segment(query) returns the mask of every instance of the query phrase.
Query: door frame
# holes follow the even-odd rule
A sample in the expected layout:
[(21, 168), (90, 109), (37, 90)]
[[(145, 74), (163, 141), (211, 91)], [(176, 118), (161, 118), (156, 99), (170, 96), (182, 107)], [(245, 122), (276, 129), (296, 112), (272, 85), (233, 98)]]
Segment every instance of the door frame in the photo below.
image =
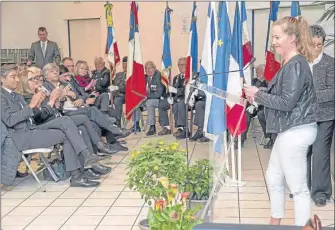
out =
[(70, 34), (71, 30), (70, 23), (72, 21), (89, 20), (98, 20), (96, 19), (100, 20), (101, 18), (102, 17), (98, 17), (94, 18), (88, 18), (72, 19), (66, 19), (67, 23), (68, 39), (68, 49), (69, 57), (71, 57), (71, 32)]

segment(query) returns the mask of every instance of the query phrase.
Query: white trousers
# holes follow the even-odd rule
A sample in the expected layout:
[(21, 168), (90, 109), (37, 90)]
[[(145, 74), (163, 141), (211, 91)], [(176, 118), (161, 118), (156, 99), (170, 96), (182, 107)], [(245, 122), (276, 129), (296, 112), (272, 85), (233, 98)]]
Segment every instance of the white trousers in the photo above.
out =
[(307, 184), (307, 157), (308, 147), (314, 143), (317, 133), (317, 124), (313, 123), (292, 128), (284, 132), (279, 134), (273, 147), (266, 175), (266, 179), (270, 197), (271, 205), (271, 216), (274, 218), (284, 218), (285, 210), (285, 193), (284, 178), (294, 198), (295, 224), (298, 226), (304, 226), (311, 216), (311, 199)]

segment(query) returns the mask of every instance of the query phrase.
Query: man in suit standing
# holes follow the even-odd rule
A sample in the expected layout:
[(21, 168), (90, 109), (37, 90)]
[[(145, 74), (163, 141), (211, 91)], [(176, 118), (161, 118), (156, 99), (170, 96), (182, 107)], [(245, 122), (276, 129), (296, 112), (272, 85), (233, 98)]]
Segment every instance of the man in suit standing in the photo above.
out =
[(334, 109), (335, 97), (334, 70), (334, 58), (329, 56), (323, 52), (323, 48), (326, 34), (322, 27), (318, 25), (313, 25), (311, 28), (313, 39), (314, 48), (313, 49), (313, 62), (309, 63), (313, 76), (314, 87), (317, 98), (317, 123), (318, 129), (316, 141), (310, 149), (307, 157), (308, 159), (308, 185), (311, 192), (311, 196), (316, 206), (321, 207), (325, 206), (327, 202), (331, 197), (332, 193), (331, 173), (330, 164), (331, 166), (330, 158), (332, 141), (335, 123), (335, 107)]
[[(116, 73), (115, 77), (112, 82), (112, 86), (108, 87), (112, 93), (114, 105), (114, 107), (116, 111), (116, 125), (121, 128), (121, 119), (123, 110), (123, 106), (125, 103), (125, 91), (126, 85), (127, 65), (127, 56), (124, 56), (122, 60), (122, 64), (123, 72)], [(139, 129), (139, 125), (138, 123), (138, 127)]]
[(161, 73), (157, 70), (156, 69), (156, 65), (151, 61), (147, 61), (145, 64), (146, 79), (147, 87), (147, 99), (145, 103), (146, 103), (147, 113), (147, 125), (150, 125), (149, 131), (145, 135), (150, 136), (156, 134), (156, 128), (155, 123), (156, 125), (155, 109), (158, 108), (159, 102), (160, 99), (163, 94), (164, 90), (164, 86), (161, 81)]
[(36, 66), (42, 69), (46, 64), (56, 62), (54, 63), (59, 64), (61, 59), (60, 54), (57, 43), (48, 40), (47, 38), (48, 34), (46, 28), (44, 27), (39, 27), (38, 30), (39, 41), (32, 43), (28, 56), (27, 66), (31, 66), (36, 57)]
[[(92, 155), (87, 148), (85, 143), (80, 135), (77, 127), (69, 117), (62, 117), (46, 123), (37, 126), (34, 121), (33, 116), (33, 109), (39, 108), (46, 95), (41, 91), (34, 94), (28, 106), (23, 97), (15, 92), (19, 83), (18, 72), (14, 69), (10, 69), (2, 68), (0, 73), (2, 85), (1, 90), (1, 120), (6, 125), (15, 145), (19, 151), (38, 148), (44, 148), (63, 143), (63, 150), (66, 169), (71, 175), (70, 185), (74, 187), (93, 187), (99, 185), (99, 182), (91, 181), (84, 177), (79, 169), (96, 162), (98, 158)], [(81, 157), (83, 160), (83, 166), (80, 162)]]

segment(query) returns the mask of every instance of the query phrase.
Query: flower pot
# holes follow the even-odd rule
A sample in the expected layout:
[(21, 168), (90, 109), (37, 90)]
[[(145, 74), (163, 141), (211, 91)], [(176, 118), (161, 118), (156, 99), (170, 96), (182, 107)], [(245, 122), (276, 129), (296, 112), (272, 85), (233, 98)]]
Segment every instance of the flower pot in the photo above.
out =
[[(198, 212), (197, 217), (199, 219), (200, 219), (206, 205), (207, 201), (208, 200), (190, 200), (189, 203), (189, 207), (192, 208), (199, 205), (201, 206), (201, 210)], [(207, 211), (207, 212), (204, 217), (203, 222), (204, 223), (212, 223), (213, 221), (213, 201), (211, 201), (211, 202)]]
[(150, 230), (148, 222), (148, 219), (144, 219), (140, 221), (138, 225), (139, 226), (141, 230)]

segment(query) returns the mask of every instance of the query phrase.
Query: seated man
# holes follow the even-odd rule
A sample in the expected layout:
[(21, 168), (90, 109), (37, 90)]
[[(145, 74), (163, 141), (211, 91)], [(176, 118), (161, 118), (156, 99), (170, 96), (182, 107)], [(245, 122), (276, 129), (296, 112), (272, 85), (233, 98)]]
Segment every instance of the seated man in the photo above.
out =
[(116, 73), (115, 77), (112, 82), (112, 86), (109, 87), (110, 91), (112, 94), (114, 106), (116, 114), (115, 119), (116, 117), (116, 125), (121, 128), (121, 119), (123, 110), (123, 106), (125, 103), (126, 82), (127, 72), (127, 56), (124, 56), (122, 60), (122, 64), (123, 72)]
[[(178, 128), (177, 132), (173, 135), (178, 139), (182, 139), (186, 138), (186, 130), (187, 132), (186, 123), (186, 116), (185, 93), (185, 78), (186, 62), (186, 58), (180, 58), (178, 61), (178, 66), (180, 73), (173, 78), (173, 84), (169, 88), (170, 98), (167, 98), (167, 94), (164, 94), (159, 102), (159, 120), (163, 130), (157, 134), (162, 135), (172, 134), (169, 126), (169, 122), (168, 111), (170, 107), (170, 103), (174, 105), (173, 106), (172, 110), (174, 114), (175, 127)], [(169, 104), (168, 100), (171, 100)]]
[[(34, 108), (38, 108), (42, 101), (46, 96), (42, 91), (33, 96), (29, 105), (28, 106), (22, 96), (14, 92), (17, 88), (19, 84), (19, 80), (17, 71), (13, 69), (1, 68), (1, 79), (2, 83), (1, 94), (1, 121), (7, 126), (9, 131), (16, 146), (19, 151), (38, 148), (46, 148), (63, 142), (63, 150), (66, 169), (71, 175), (70, 183), (72, 187), (93, 187), (99, 185), (99, 182), (91, 181), (84, 177), (80, 170), (83, 166), (87, 166), (98, 161), (98, 158), (92, 155), (87, 148), (85, 143), (79, 133), (78, 129), (71, 119), (67, 117), (62, 117), (41, 125), (36, 125), (32, 117)], [(83, 158), (84, 163), (82, 166), (80, 162), (80, 157)]]
[(155, 135), (156, 133), (156, 128), (155, 123), (156, 125), (155, 109), (158, 108), (159, 102), (160, 99), (163, 94), (164, 90), (164, 86), (161, 81), (161, 75), (159, 71), (157, 70), (155, 64), (151, 61), (149, 61), (145, 63), (145, 67), (147, 88), (147, 99), (145, 103), (147, 111), (147, 125), (149, 125), (150, 126), (149, 131), (145, 134), (148, 136)]
[[(110, 144), (111, 149), (117, 147), (117, 150), (124, 150), (125, 148), (117, 143), (116, 139), (112, 137), (115, 136), (126, 137), (131, 133), (125, 130), (121, 131), (117, 126), (113, 125), (113, 121), (107, 116), (102, 113), (97, 107), (91, 106), (87, 107), (83, 106), (84, 107), (77, 108), (73, 111), (62, 111), (63, 115), (70, 116), (81, 114), (87, 115), (92, 122), (100, 128), (105, 129), (112, 133), (108, 137), (108, 142)], [(42, 85), (50, 92), (60, 85), (62, 85), (67, 89), (65, 97), (69, 98), (70, 101), (74, 102), (78, 96), (72, 89), (72, 85), (68, 81), (70, 77), (65, 74), (59, 75), (59, 67), (51, 63), (46, 65), (43, 69), (43, 73), (46, 80)], [(113, 147), (112, 145), (117, 144)]]
[(92, 80), (95, 81), (95, 85), (93, 88), (94, 93), (98, 95), (96, 98), (95, 105), (96, 106), (103, 112), (110, 116), (115, 116), (115, 113), (110, 109), (109, 104), (110, 106), (110, 101), (108, 93), (108, 88), (110, 85), (110, 71), (105, 65), (104, 59), (102, 57), (98, 57), (94, 59), (94, 63), (96, 68), (97, 69), (92, 71)]
[[(246, 110), (247, 124), (247, 128), (245, 132), (241, 135), (241, 147), (244, 147), (244, 142), (245, 142), (247, 138), (247, 134), (249, 129), (252, 118), (257, 116), (258, 112), (260, 112), (265, 107), (261, 106), (260, 106), (256, 103), (252, 104), (248, 103), (247, 106)], [(265, 65), (263, 64), (261, 64), (256, 67), (256, 78), (252, 79), (252, 85), (257, 87), (260, 88), (266, 88), (267, 86), (267, 84), (264, 77), (264, 73)], [(237, 142), (235, 142), (235, 149), (237, 149)]]
[(190, 138), (190, 141), (209, 142), (209, 139), (203, 135), (204, 121), (205, 116), (206, 98), (206, 94), (202, 91), (198, 91), (196, 90), (191, 97), (189, 104), (193, 111), (194, 108), (195, 110), (194, 125), (198, 126), (198, 128), (196, 132), (193, 137)]

